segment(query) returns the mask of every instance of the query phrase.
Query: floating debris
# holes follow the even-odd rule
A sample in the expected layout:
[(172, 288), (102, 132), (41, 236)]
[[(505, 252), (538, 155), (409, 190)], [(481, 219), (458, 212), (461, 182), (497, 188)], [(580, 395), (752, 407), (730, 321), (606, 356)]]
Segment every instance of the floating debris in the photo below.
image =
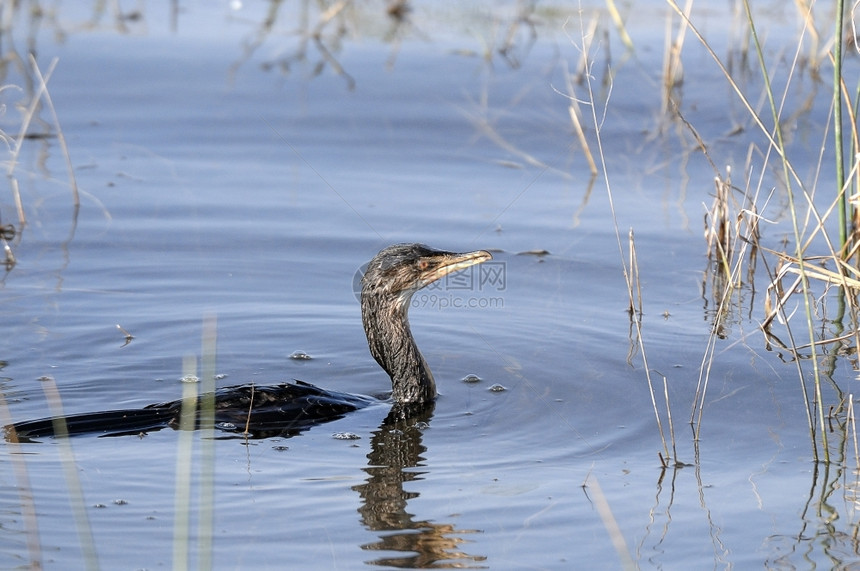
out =
[(361, 438), (360, 436), (354, 433), (346, 432), (333, 433), (332, 438), (340, 440), (357, 440)]
[(52, 133), (42, 132), (26, 132), (23, 137), (26, 140), (45, 140), (54, 138), (56, 135)]
[(538, 249), (534, 250), (529, 250), (517, 253), (517, 255), (531, 255), (541, 257), (545, 256), (550, 255), (550, 251), (543, 249)]
[(285, 451), (289, 450), (289, 447), (285, 445), (275, 445), (277, 446), (273, 446), (272, 449), (278, 451)]
[(117, 329), (124, 335), (125, 343), (121, 346), (123, 347), (127, 346), (134, 338), (135, 337), (131, 334), (119, 324), (116, 324)]
[(229, 422), (219, 422), (215, 424), (216, 428), (227, 431), (233, 431), (237, 430), (237, 426), (233, 423)]
[(474, 383), (478, 383), (482, 381), (484, 379), (482, 379), (478, 376), (474, 374), (469, 374), (467, 375), (461, 379), (462, 382), (471, 384)]
[(199, 379), (200, 378), (195, 375), (189, 375), (191, 374), (181, 377), (180, 382), (187, 383), (200, 383)]
[(502, 385), (498, 384), (492, 384), (488, 389), (488, 391), (493, 392), (503, 392), (507, 390), (507, 388)]
[(314, 358), (302, 350), (298, 350), (290, 354), (289, 358), (293, 360), (310, 360)]
[(214, 380), (218, 381), (226, 379), (229, 376), (226, 374), (217, 374), (215, 375), (214, 376)]
[(128, 505), (128, 501), (123, 499), (116, 499), (112, 502), (116, 505)]

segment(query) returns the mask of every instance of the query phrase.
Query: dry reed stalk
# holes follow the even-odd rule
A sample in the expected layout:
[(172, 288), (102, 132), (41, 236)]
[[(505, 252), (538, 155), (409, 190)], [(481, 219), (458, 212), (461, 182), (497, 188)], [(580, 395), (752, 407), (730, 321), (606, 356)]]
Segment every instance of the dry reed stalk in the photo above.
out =
[(784, 146), (779, 143), (756, 111), (754, 106), (744, 93), (738, 84), (732, 77), (725, 65), (701, 33), (689, 19), (674, 0), (667, 0), (670, 6), (680, 15), (691, 31), (714, 61), (755, 124), (771, 146), (772, 150), (785, 162), (792, 180), (802, 185), (802, 180), (784, 154)]
[(26, 134), (32, 121), (36, 111), (41, 101), (43, 90), (47, 89), (46, 85), (52, 74), (58, 61), (56, 58), (50, 64), (46, 73), (41, 78), (37, 91), (23, 114), (21, 124), (19, 130), (18, 135), (15, 139), (15, 143), (11, 151), (11, 157), (6, 166), (7, 176), (11, 182), (13, 195), (16, 205), (19, 223), (23, 227), (26, 223), (26, 217), (24, 211), (17, 180), (13, 175), (22, 146), (26, 139)]
[[(785, 313), (786, 303), (800, 285), (801, 277), (799, 275), (788, 289), (783, 286), (782, 278), (788, 273), (788, 265), (785, 259), (781, 257), (778, 260), (774, 276), (767, 288), (765, 302), (765, 317), (760, 326), (766, 334), (770, 334), (769, 330), (771, 323)], [(776, 301), (772, 301), (775, 297)]]
[[(73, 204), (76, 209), (80, 206), (80, 200), (78, 188), (74, 172), (74, 169), (62, 129), (50, 93), (47, 88), (47, 80), (42, 74), (34, 56), (30, 53), (30, 60), (34, 73), (39, 81), (39, 90), (49, 109), (55, 125), (57, 138), (65, 160), (73, 197)], [(53, 71), (59, 59), (54, 57), (49, 69)]]
[(204, 317), (203, 325), (201, 355), (201, 396), (200, 413), (200, 487), (198, 517), (198, 569), (212, 569), (214, 564), (213, 559), (213, 548), (215, 501), (215, 410), (217, 331), (217, 321), (215, 315), (208, 315)]
[(175, 474), (173, 544), (172, 565), (174, 569), (189, 569), (190, 544), (191, 486), (192, 482), (193, 438), (197, 412), (197, 383), (192, 380), (196, 375), (197, 365), (195, 356), (186, 356), (183, 360), (182, 402), (180, 416)]
[[(654, 386), (642, 336), (642, 324), (643, 308), (641, 283), (633, 230), (631, 229), (628, 236), (628, 247), (629, 255), (628, 266), (630, 273), (630, 280), (628, 286), (629, 305), (628, 310), (631, 323), (636, 335), (635, 340), (639, 348), (642, 359), (651, 402), (665, 455), (669, 458), (669, 447), (667, 443), (666, 434), (657, 402)], [(674, 438), (674, 431), (669, 429), (669, 437), (673, 451), (676, 451), (676, 444)], [(673, 456), (673, 460), (677, 462), (677, 457)]]
[(53, 427), (65, 478), (76, 529), (86, 569), (99, 569), (98, 557), (91, 526), (89, 522), (85, 501), (71, 442), (68, 436), (68, 431), (63, 409), (61, 397), (54, 379), (50, 377), (43, 377), (42, 385), (51, 414), (54, 419)]
[[(574, 83), (566, 67), (565, 72), (567, 88), (567, 94), (565, 94), (569, 101), (568, 110), (575, 133), (589, 165), (590, 172), (593, 178), (599, 173), (598, 168), (588, 143), (581, 120), (582, 113), (580, 107), (580, 102), (577, 98), (575, 92)], [(588, 40), (583, 48), (578, 69), (582, 69), (587, 68), (587, 62), (583, 63), (590, 50), (590, 46), (591, 40), (596, 32), (597, 26), (597, 18), (592, 18), (587, 36)], [(585, 37), (582, 42), (586, 42)]]
[(635, 48), (632, 40), (627, 32), (623, 17), (621, 15), (614, 1), (615, 0), (606, 0), (607, 10), (615, 26), (622, 44), (631, 51)]
[(6, 436), (8, 455), (14, 473), (15, 487), (18, 493), (21, 509), (21, 518), (23, 522), (26, 545), (30, 561), (27, 567), (33, 569), (42, 569), (42, 553), (38, 527), (38, 519), (25, 456), (12, 426), (12, 419), (5, 396), (0, 390), (0, 425), (10, 427)]
[(729, 176), (724, 179), (717, 175), (714, 181), (716, 190), (712, 206), (705, 216), (705, 236), (709, 262), (715, 262), (717, 267), (723, 270), (726, 276), (730, 274), (730, 256), (735, 238), (731, 234), (731, 225), (729, 217), (729, 198), (731, 186), (730, 171)]
[[(800, 270), (800, 268), (791, 265), (786, 268), (786, 272), (794, 273), (809, 279), (816, 279), (826, 283), (843, 286), (845, 289), (854, 290), (860, 290), (860, 280), (846, 276), (843, 272), (834, 272), (825, 268)], [(856, 269), (846, 266), (847, 268), (856, 273)]]
[[(629, 244), (628, 250), (629, 262), (625, 262), (624, 248), (622, 243), (611, 183), (604, 152), (601, 134), (602, 121), (598, 113), (598, 107), (589, 63), (582, 75), (587, 94), (586, 101), (590, 110), (590, 120), (594, 131), (598, 158), (607, 195), (623, 273), (628, 292), (631, 323), (635, 332), (642, 359), (650, 396), (665, 454), (669, 456), (665, 432), (659, 410), (653, 382), (642, 335), (641, 321), (642, 305), (641, 288), (632, 229), (628, 234)], [(580, 21), (580, 38), (583, 46), (590, 45), (587, 32), (581, 19)], [(589, 52), (582, 47), (583, 61), (589, 62)], [(604, 105), (604, 114), (611, 95), (611, 84)], [(636, 298), (640, 301), (638, 315), (636, 309)], [(638, 296), (633, 292), (639, 291)]]
[[(765, 317), (760, 326), (769, 339), (777, 339), (770, 328), (773, 321), (781, 317), (780, 321), (786, 325), (792, 315), (785, 315), (787, 303), (800, 287), (802, 280), (814, 280), (824, 285), (826, 295), (828, 287), (837, 286), (842, 297), (846, 302), (853, 315), (852, 321), (856, 324), (858, 311), (856, 297), (860, 290), (860, 271), (839, 257), (827, 256), (807, 257), (805, 269), (801, 270), (796, 259), (786, 253), (775, 253), (779, 261), (777, 269), (768, 288)], [(860, 347), (860, 339), (857, 327), (851, 327), (849, 333), (822, 339), (812, 339), (810, 343), (785, 347), (799, 357), (801, 351), (819, 346), (835, 343), (841, 343), (853, 339), (854, 348)], [(790, 287), (786, 288), (782, 285), (782, 281), (789, 273), (796, 276)], [(835, 260), (838, 269), (832, 270), (818, 264)], [(776, 297), (776, 302), (771, 302), (771, 297)], [(771, 292), (776, 291), (775, 296)]]
[[(10, 150), (10, 159), (6, 165), (6, 170), (14, 201), (19, 224), (22, 228), (26, 226), (27, 220), (17, 178), (14, 175), (22, 147), (27, 137), (27, 133), (38, 109), (43, 101), (46, 105), (52, 117), (55, 133), (64, 158), (71, 191), (74, 211), (72, 229), (70, 236), (74, 234), (74, 230), (80, 205), (80, 192), (78, 187), (70, 154), (60, 122), (50, 94), (47, 88), (47, 84), (59, 60), (54, 58), (48, 68), (47, 72), (43, 74), (38, 65), (34, 56), (30, 53), (30, 62), (36, 88), (34, 95), (24, 111), (18, 133)], [(18, 263), (5, 235), (0, 240), (3, 246), (4, 256), (3, 264), (7, 270), (11, 270)], [(6, 89), (10, 86), (2, 86), (0, 90)], [(102, 210), (110, 217), (102, 205)], [(1, 137), (6, 139), (5, 134)]]
[[(767, 128), (743, 91), (697, 28), (690, 22), (688, 13), (680, 9), (674, 0), (668, 0), (673, 9), (688, 23), (690, 29), (719, 67), (730, 86), (746, 109), (749, 115), (769, 144), (768, 153), (772, 150), (779, 156), (779, 164), (782, 169), (782, 180), (786, 191), (796, 250), (795, 255), (801, 275), (799, 284), (803, 291), (803, 304), (805, 309), (807, 329), (813, 354), (809, 360), (813, 369), (816, 416), (815, 422), (810, 419), (809, 427), (815, 457), (818, 461), (818, 447), (815, 432), (821, 433), (825, 461), (829, 461), (826, 426), (826, 417), (824, 409), (818, 360), (815, 351), (815, 334), (810, 293), (810, 281), (803, 275), (807, 270), (804, 258), (804, 242), (808, 243), (808, 235), (800, 222), (800, 212), (794, 198), (793, 184), (797, 184), (807, 204), (807, 216), (814, 216), (819, 228), (823, 228), (823, 221), (826, 217), (820, 217), (815, 210), (812, 197), (803, 184), (786, 152), (787, 147), (783, 138), (781, 119), (793, 73), (797, 68), (804, 30), (802, 30), (795, 57), (789, 68), (789, 77), (780, 102), (776, 100), (750, 5), (748, 0), (742, 1), (751, 40), (761, 73), (773, 127)], [(806, 383), (798, 361), (798, 371), (803, 387)], [(784, 311), (784, 304), (778, 304), (777, 310)]]
[[(817, 416), (817, 424), (818, 432), (821, 436), (824, 461), (829, 463), (830, 455), (821, 377), (818, 358), (815, 346), (815, 331), (810, 296), (810, 283), (802, 274), (806, 269), (803, 258), (802, 237), (797, 208), (792, 187), (792, 180), (796, 180), (809, 204), (809, 212), (814, 212), (813, 202), (796, 173), (792, 163), (787, 155), (780, 120), (791, 80), (787, 81), (780, 105), (776, 103), (762, 47), (755, 27), (749, 0), (743, 0), (751, 35), (771, 113), (775, 137), (771, 137), (772, 142), (781, 159), (782, 174), (786, 190), (796, 248), (796, 255), (801, 275), (801, 283), (808, 336), (811, 346), (811, 354), (810, 358), (813, 374), (814, 405)], [(809, 415), (809, 430), (813, 454), (817, 462), (819, 458), (818, 445), (816, 437), (816, 424)], [(801, 385), (804, 391), (804, 398), (808, 401), (806, 393), (806, 383), (799, 359), (796, 359)], [(795, 71), (800, 48), (800, 41), (790, 71)], [(796, 345), (792, 335), (792, 345)]]
[(794, 0), (795, 5), (803, 22), (804, 29), (808, 31), (811, 41), (808, 61), (813, 68), (819, 67), (821, 63), (821, 57), (819, 53), (819, 47), (821, 43), (821, 33), (816, 29), (813, 10), (815, 2), (811, 2), (807, 0)]
[(251, 415), (253, 410), (255, 386), (252, 382), (251, 387), (250, 402), (248, 412), (248, 414), (246, 418), (246, 422), (243, 434), (247, 440), (250, 435), (249, 427), (250, 423)]
[(662, 74), (663, 79), (662, 106), (661, 112), (665, 115), (672, 109), (670, 104), (672, 91), (683, 82), (683, 66), (681, 57), (688, 27), (690, 13), (692, 9), (693, 1), (687, 0), (679, 28), (674, 40), (670, 40), (673, 23), (671, 13), (667, 13), (667, 23), (666, 44), (664, 48), (664, 58)]
[[(639, 268), (637, 259), (633, 229), (628, 232), (628, 261), (624, 262), (624, 248), (622, 244), (610, 178), (603, 149), (603, 141), (601, 135), (602, 121), (598, 115), (596, 98), (589, 63), (582, 75), (588, 96), (586, 101), (591, 112), (590, 120), (594, 130), (598, 157), (608, 200), (619, 253), (621, 257), (622, 271), (627, 288), (631, 324), (636, 334), (636, 341), (639, 347), (651, 402), (666, 457), (669, 457), (669, 447), (666, 441), (666, 434), (657, 404), (657, 399), (642, 335), (642, 287), (639, 278)], [(589, 34), (583, 26), (582, 20), (580, 20), (580, 38), (582, 42), (582, 62), (588, 62), (589, 52), (584, 46), (590, 46)], [(611, 83), (604, 106), (608, 105), (612, 91)], [(670, 434), (672, 441), (672, 449), (675, 450), (674, 434)]]
[(760, 223), (762, 218), (756, 205), (759, 199), (760, 184), (754, 193), (750, 194), (748, 183), (743, 195), (743, 203), (739, 204), (732, 199), (733, 186), (730, 179), (731, 169), (727, 168), (729, 175), (724, 178), (715, 176), (716, 191), (712, 208), (706, 212), (705, 238), (708, 250), (708, 268), (703, 277), (703, 293), (707, 288), (708, 275), (711, 275), (711, 289), (715, 304), (714, 317), (701, 364), (691, 410), (690, 422), (694, 425), (694, 438), (699, 439), (707, 389), (715, 356), (717, 340), (727, 336), (725, 325), (730, 309), (729, 299), (745, 284), (742, 277), (746, 273), (748, 286), (754, 289), (754, 266), (760, 251)]
[(854, 409), (854, 403), (853, 394), (849, 393), (848, 397), (847, 420), (853, 442), (855, 461), (855, 474), (860, 473), (860, 447), (858, 447), (856, 420)]
[(590, 490), (595, 507), (608, 534), (615, 550), (619, 557), (621, 562), (622, 569), (627, 570), (634, 570), (638, 568), (630, 553), (623, 535), (608, 502), (596, 477), (589, 474), (588, 478), (582, 487)]
[(662, 376), (663, 380), (664, 397), (667, 414), (667, 419), (671, 444), (672, 442), (672, 452), (676, 465), (678, 464), (678, 458), (674, 428), (671, 412), (670, 399), (668, 389), (668, 381), (666, 376)]
[(633, 229), (631, 228), (628, 234), (629, 267), (631, 271), (631, 283), (636, 288), (632, 288), (628, 291), (629, 299), (628, 313), (632, 316), (636, 313), (640, 318), (643, 314), (643, 309), (641, 283)]

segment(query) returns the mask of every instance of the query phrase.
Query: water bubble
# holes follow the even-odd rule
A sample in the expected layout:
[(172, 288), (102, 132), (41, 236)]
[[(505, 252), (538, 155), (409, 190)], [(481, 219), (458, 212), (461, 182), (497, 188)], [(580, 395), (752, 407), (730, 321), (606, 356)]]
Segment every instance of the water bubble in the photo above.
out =
[(354, 433), (346, 432), (333, 433), (332, 438), (340, 440), (357, 440), (361, 438), (360, 436)]

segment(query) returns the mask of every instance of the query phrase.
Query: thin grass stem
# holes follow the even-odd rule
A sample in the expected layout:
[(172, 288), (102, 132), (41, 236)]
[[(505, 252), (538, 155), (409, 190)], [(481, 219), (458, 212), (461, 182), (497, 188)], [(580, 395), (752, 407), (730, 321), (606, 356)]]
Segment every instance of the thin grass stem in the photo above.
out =
[(631, 51), (634, 49), (634, 44), (626, 29), (623, 19), (614, 1), (615, 0), (606, 0), (607, 11), (616, 27), (620, 39), (626, 48)]
[[(35, 506), (35, 501), (27, 467), (26, 457), (17, 438), (17, 434), (7, 434), (8, 457), (11, 462), (21, 507), (21, 513), (29, 558), (29, 569), (42, 569), (42, 559), (41, 546), (38, 528), (38, 518)], [(11, 414), (4, 394), (0, 390), (0, 425), (10, 427), (6, 430), (14, 431)]]
[[(611, 98), (613, 84), (611, 80), (607, 91), (603, 117), (598, 116), (596, 100), (590, 67), (587, 63), (586, 71), (583, 75), (588, 97), (591, 121), (594, 129), (598, 157), (609, 204), (618, 249), (621, 260), (622, 272), (626, 283), (632, 310), (634, 302), (634, 292), (635, 288), (633, 273), (634, 269), (629, 267), (625, 262), (624, 249), (621, 237), (609, 175), (602, 143), (601, 131), (606, 109)], [(642, 336), (641, 321), (633, 311), (630, 316), (635, 328), (644, 368), (653, 406), (657, 417), (658, 427), (666, 456), (669, 455), (664, 431), (657, 407), (655, 393)], [(586, 32), (580, 19), (580, 37), (585, 44)], [(587, 61), (588, 53), (583, 46), (583, 61)]]
[(677, 462), (678, 460), (674, 427), (672, 419), (667, 377), (663, 376), (662, 375), (663, 381), (664, 396), (667, 413), (667, 420), (669, 429), (670, 439), (672, 446), (673, 459)]
[(75, 526), (84, 560), (85, 569), (99, 569), (98, 556), (87, 512), (85, 501), (72, 446), (69, 437), (60, 394), (53, 378), (47, 377), (43, 381), (43, 389), (52, 415), (54, 419), (54, 435), (57, 443), (69, 495), (72, 512), (75, 520)]
[[(633, 286), (629, 291), (630, 306), (629, 311), (631, 320), (634, 324), (638, 343), (642, 357), (653, 410), (663, 446), (664, 453), (669, 456), (668, 447), (663, 424), (657, 404), (657, 400), (652, 380), (642, 337), (641, 324), (641, 319), (643, 312), (641, 288), (641, 283), (639, 276), (638, 259), (636, 255), (635, 242), (632, 228), (629, 233), (629, 249), (630, 257), (629, 264)], [(638, 307), (635, 303), (638, 298)], [(672, 442), (674, 450), (674, 438)], [(637, 293), (634, 295), (634, 288)]]
[(174, 508), (173, 547), (172, 569), (186, 571), (189, 567), (190, 543), (191, 489), (193, 454), (193, 438), (197, 412), (197, 384), (192, 380), (196, 373), (196, 357), (187, 355), (183, 360), (183, 380), (182, 401), (178, 437), (175, 482)]
[[(51, 97), (46, 84), (46, 80), (42, 75), (35, 58), (31, 52), (30, 59), (34, 72), (40, 83), (40, 90), (47, 104), (52, 116), (56, 130), (57, 138), (63, 153), (65, 160), (73, 197), (73, 203), (75, 208), (79, 208), (80, 204), (80, 198), (74, 170), (67, 144)], [(58, 59), (55, 57), (51, 64), (51, 71), (56, 65)]]
[(849, 393), (848, 397), (847, 418), (848, 425), (853, 442), (855, 461), (855, 470), (860, 473), (860, 447), (858, 447), (856, 420), (854, 408), (854, 401), (853, 394)]
[(200, 447), (200, 488), (198, 518), (198, 568), (202, 570), (213, 569), (213, 545), (215, 501), (215, 413), (217, 322), (215, 315), (207, 315), (203, 322), (201, 361)]
[(614, 516), (611, 508), (595, 476), (590, 475), (585, 485), (590, 491), (597, 511), (603, 523), (621, 563), (621, 568), (625, 570), (634, 570), (638, 568), (635, 562), (631, 556), (622, 532)]

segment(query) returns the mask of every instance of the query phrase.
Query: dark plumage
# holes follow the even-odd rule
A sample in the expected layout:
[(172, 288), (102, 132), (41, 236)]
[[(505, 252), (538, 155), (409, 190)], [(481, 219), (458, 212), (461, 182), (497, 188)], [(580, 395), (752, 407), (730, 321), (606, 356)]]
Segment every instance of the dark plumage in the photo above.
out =
[[(485, 251), (458, 253), (436, 250), (420, 244), (398, 244), (383, 249), (370, 261), (362, 279), (361, 303), (362, 319), (371, 354), (391, 378), (393, 401), (398, 414), (403, 414), (433, 400), (436, 395), (435, 381), (411, 334), (408, 321), (408, 311), (413, 293), (452, 272), (492, 259), (491, 254)], [(214, 400), (214, 416), (216, 427), (229, 432), (248, 433), (251, 437), (291, 436), (320, 423), (341, 418), (344, 414), (380, 401), (366, 396), (330, 391), (298, 381), (270, 386), (241, 385), (219, 389), (213, 394), (201, 396), (197, 401), (198, 409), (207, 399)], [(136, 409), (96, 412), (16, 423), (5, 428), (7, 440), (25, 441), (58, 433), (112, 436), (143, 433), (169, 427), (178, 428), (183, 400), (177, 400)]]

